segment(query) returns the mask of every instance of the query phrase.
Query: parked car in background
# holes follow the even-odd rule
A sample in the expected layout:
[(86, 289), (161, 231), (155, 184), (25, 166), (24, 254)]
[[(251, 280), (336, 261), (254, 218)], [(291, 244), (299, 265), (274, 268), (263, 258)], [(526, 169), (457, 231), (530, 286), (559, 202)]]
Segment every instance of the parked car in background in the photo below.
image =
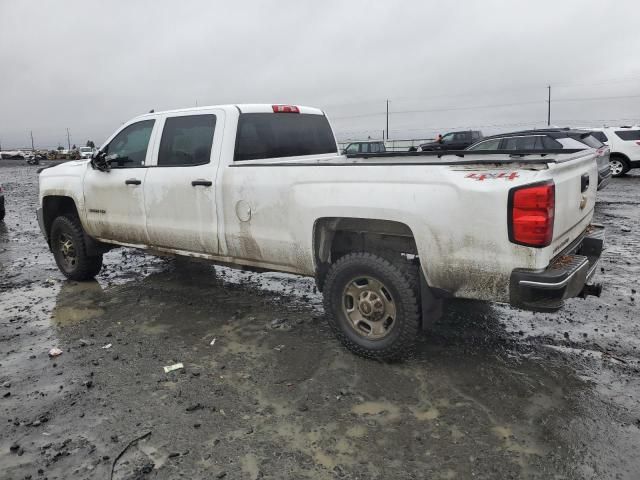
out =
[(362, 141), (358, 142), (353, 142), (349, 144), (343, 149), (342, 154), (354, 154), (377, 153), (385, 153), (386, 149), (385, 145), (383, 141)]
[(21, 150), (7, 150), (0, 152), (0, 157), (3, 159), (23, 159), (25, 158), (25, 154), (26, 153)]
[(83, 159), (91, 158), (93, 154), (94, 150), (92, 147), (88, 147), (84, 146), (86, 147), (81, 147), (79, 148), (80, 158)]
[(1, 183), (0, 185), (0, 222), (4, 219), (6, 211), (5, 210), (4, 192), (3, 191)]
[(468, 130), (466, 131), (462, 131), (450, 132), (439, 138), (438, 140), (420, 145), (418, 150), (425, 151), (450, 150), (464, 150), (471, 145), (483, 138), (482, 131)]
[(614, 177), (619, 177), (625, 175), (631, 168), (640, 168), (640, 126), (624, 126), (622, 127), (604, 127), (591, 129), (594, 136), (603, 143), (609, 146), (611, 152), (610, 157), (611, 172)]
[(591, 131), (565, 128), (549, 128), (506, 133), (488, 137), (470, 146), (467, 150), (478, 151), (494, 150), (499, 151), (536, 151), (583, 148), (587, 146), (596, 150), (596, 160), (598, 167), (598, 190), (602, 189), (610, 182), (611, 176), (609, 161), (610, 152), (609, 147), (597, 139)]

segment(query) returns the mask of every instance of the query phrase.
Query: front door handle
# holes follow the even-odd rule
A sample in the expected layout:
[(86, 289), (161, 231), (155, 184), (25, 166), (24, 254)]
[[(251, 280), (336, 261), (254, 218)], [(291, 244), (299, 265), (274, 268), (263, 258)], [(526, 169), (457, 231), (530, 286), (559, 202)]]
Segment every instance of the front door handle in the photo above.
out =
[(141, 180), (135, 179), (127, 179), (126, 181), (125, 179), (125, 184), (128, 185), (139, 185), (142, 183)]
[(202, 179), (196, 179), (198, 180), (193, 180), (191, 183), (191, 185), (195, 187), (198, 186), (203, 186), (208, 187), (212, 186), (212, 181), (210, 181)]

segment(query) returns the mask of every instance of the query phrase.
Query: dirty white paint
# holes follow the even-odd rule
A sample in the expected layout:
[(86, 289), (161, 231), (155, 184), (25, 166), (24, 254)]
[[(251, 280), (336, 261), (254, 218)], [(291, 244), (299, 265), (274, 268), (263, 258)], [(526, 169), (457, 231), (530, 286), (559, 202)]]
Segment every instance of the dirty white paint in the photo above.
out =
[[(136, 118), (121, 127), (145, 119), (156, 119), (144, 168), (119, 168), (107, 173), (94, 170), (85, 162), (72, 162), (43, 171), (40, 181), (41, 195), (66, 194), (75, 200), (88, 233), (104, 241), (234, 264), (247, 265), (314, 276), (314, 227), (319, 219), (333, 217), (387, 220), (405, 224), (413, 232), (424, 272), (430, 285), (448, 290), (459, 297), (508, 302), (508, 281), (513, 268), (543, 269), (548, 265), (556, 247), (577, 237), (592, 220), (598, 172), (593, 151), (564, 156), (562, 163), (548, 163), (544, 157), (506, 166), (499, 161), (507, 157), (496, 154), (496, 164), (460, 165), (429, 165), (418, 159), (415, 165), (378, 165), (376, 160), (348, 159), (337, 154), (244, 161), (234, 164), (233, 159), (239, 110), (236, 106), (218, 106), (150, 114)], [(556, 186), (554, 240), (548, 248), (534, 249), (509, 243), (507, 228), (507, 199), (510, 188), (552, 179)], [(157, 167), (157, 158), (162, 128), (167, 117), (214, 113), (217, 118), (210, 163), (191, 167)], [(581, 204), (580, 175), (589, 173), (590, 186)], [(243, 112), (271, 112), (271, 105), (241, 106)], [(212, 180), (212, 187), (191, 187), (194, 179)], [(124, 180), (134, 177), (141, 180), (140, 186), (125, 185)], [(319, 110), (301, 107), (302, 114), (323, 114)], [(385, 163), (394, 162), (393, 157), (387, 157)]]

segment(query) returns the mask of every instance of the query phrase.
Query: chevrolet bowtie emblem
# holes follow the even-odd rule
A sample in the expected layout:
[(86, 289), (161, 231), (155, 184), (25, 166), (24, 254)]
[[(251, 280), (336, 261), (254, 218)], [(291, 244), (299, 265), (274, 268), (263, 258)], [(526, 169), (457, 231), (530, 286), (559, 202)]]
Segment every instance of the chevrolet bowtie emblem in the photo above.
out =
[(587, 197), (583, 195), (582, 194), (580, 204), (580, 208), (581, 210), (584, 209), (587, 203)]

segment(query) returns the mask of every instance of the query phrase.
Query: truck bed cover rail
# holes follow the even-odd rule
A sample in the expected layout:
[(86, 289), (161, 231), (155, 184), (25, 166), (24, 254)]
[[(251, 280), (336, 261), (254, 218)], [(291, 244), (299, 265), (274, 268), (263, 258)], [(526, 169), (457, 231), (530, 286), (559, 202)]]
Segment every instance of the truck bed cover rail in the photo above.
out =
[[(489, 164), (516, 164), (540, 162), (545, 163), (561, 163), (572, 159), (570, 155), (582, 152), (587, 152), (590, 148), (580, 149), (517, 150), (507, 152), (494, 150), (476, 151), (437, 151), (415, 152), (393, 152), (362, 154), (349, 154), (333, 158), (329, 162), (325, 159), (284, 160), (280, 159), (275, 160), (266, 159), (249, 161), (236, 162), (229, 167), (272, 167), (335, 166), (400, 166), (437, 165), (466, 165)], [(563, 154), (563, 159), (557, 156)]]
[(585, 146), (585, 149), (556, 149), (534, 150), (512, 150), (508, 151), (502, 150), (461, 150), (439, 151), (418, 151), (414, 152), (410, 151), (396, 152), (368, 153), (346, 154), (346, 158), (375, 158), (398, 157), (436, 157), (440, 158), (443, 156), (454, 155), (462, 158), (473, 155), (507, 155), (511, 157), (517, 157), (529, 155), (537, 155), (543, 157), (547, 155), (562, 154), (573, 154), (587, 149)]

